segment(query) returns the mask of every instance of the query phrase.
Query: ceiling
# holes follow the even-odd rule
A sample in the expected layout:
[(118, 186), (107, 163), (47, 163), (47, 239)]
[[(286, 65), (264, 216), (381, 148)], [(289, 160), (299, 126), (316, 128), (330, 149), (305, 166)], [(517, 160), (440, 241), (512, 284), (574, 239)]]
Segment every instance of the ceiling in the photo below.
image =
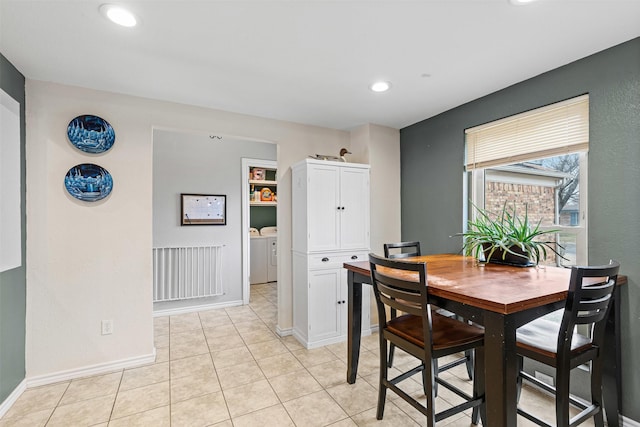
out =
[[(368, 123), (401, 128), (487, 94), (636, 37), (640, 36), (640, 0), (543, 0), (529, 5), (514, 6), (507, 0), (382, 0), (196, 1), (186, 0), (138, 1), (116, 0), (112, 2), (128, 6), (142, 23), (133, 29), (116, 26), (105, 19), (97, 10), (104, 1), (82, 0), (0, 0), (0, 52), (29, 78), (344, 130)], [(389, 80), (393, 87), (386, 93), (373, 93), (367, 87), (377, 79)]]

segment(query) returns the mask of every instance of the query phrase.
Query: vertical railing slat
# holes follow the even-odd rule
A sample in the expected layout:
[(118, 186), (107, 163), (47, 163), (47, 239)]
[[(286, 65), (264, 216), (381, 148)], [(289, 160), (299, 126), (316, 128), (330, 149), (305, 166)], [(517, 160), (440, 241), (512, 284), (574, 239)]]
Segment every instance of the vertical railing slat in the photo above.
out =
[(153, 248), (152, 260), (153, 264), (153, 302), (177, 300), (222, 295), (223, 291), (221, 272), (222, 268), (222, 245), (201, 247), (179, 247)]

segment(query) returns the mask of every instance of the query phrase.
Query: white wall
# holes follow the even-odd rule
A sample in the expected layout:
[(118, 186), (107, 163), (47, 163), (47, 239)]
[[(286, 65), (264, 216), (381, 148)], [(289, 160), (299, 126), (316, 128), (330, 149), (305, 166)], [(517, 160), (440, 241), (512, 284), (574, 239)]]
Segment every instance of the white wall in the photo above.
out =
[(352, 135), (351, 150), (354, 155), (362, 159), (362, 161), (371, 165), (371, 249), (373, 253), (383, 254), (383, 243), (400, 241), (401, 237), (400, 210), (396, 208), (400, 205), (400, 159), (399, 130), (371, 124), (367, 124), (351, 131)]
[[(400, 201), (400, 139), (399, 130), (372, 124), (366, 124), (351, 131), (351, 150), (354, 156), (371, 165), (371, 216), (370, 220), (371, 228), (370, 243), (372, 252), (383, 255), (383, 247), (384, 243), (401, 241), (401, 234)], [(378, 318), (374, 295), (371, 291), (371, 324), (377, 326)]]
[[(291, 188), (290, 165), (313, 153), (337, 153), (341, 147), (350, 147), (350, 134), (346, 132), (195, 107), (30, 80), (27, 84), (27, 307), (27, 378), (52, 376), (66, 371), (150, 355), (153, 351), (152, 306), (152, 142), (153, 128), (206, 132), (273, 141), (278, 144), (279, 300), (278, 325), (285, 330), (291, 327)], [(63, 178), (70, 167), (83, 162), (94, 162), (104, 167), (114, 176), (114, 190), (110, 197), (102, 201), (89, 204), (78, 202), (65, 193)], [(99, 155), (86, 155), (72, 147), (66, 137), (66, 127), (70, 120), (79, 114), (96, 114), (109, 121), (116, 131), (116, 143), (109, 152)], [(399, 211), (399, 206), (373, 194), (371, 212)], [(372, 171), (372, 183), (377, 181), (377, 173), (399, 177), (399, 169), (393, 164), (388, 168)], [(100, 336), (101, 319), (114, 319), (114, 334)], [(350, 161), (367, 161), (354, 153)], [(400, 141), (393, 141), (399, 151)]]
[[(222, 278), (224, 295), (214, 297), (154, 304), (156, 310), (205, 304), (216, 304), (233, 302), (242, 303), (242, 245), (243, 241), (241, 204), (242, 182), (242, 158), (253, 158), (276, 161), (277, 144), (247, 140), (225, 136), (213, 138), (207, 133), (180, 132), (155, 129), (153, 133), (153, 247), (168, 247), (224, 245), (222, 257), (223, 261)], [(226, 225), (190, 226), (181, 226), (180, 193), (226, 195)]]

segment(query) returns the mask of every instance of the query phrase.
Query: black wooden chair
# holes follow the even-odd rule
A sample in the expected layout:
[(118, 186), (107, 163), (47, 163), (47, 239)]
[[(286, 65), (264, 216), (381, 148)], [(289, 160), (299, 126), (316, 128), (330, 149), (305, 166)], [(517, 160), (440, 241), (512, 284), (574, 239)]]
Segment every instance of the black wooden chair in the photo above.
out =
[[(411, 242), (385, 243), (383, 246), (385, 258), (394, 259), (399, 259), (421, 256), (420, 241), (409, 241)], [(473, 360), (474, 356), (472, 350), (468, 350), (463, 357), (459, 358), (439, 367), (437, 360), (434, 360), (434, 369), (436, 373), (442, 372), (464, 363), (466, 364), (467, 374), (471, 381), (473, 378)], [(389, 353), (388, 367), (392, 367), (395, 350), (395, 346), (391, 343)], [(448, 317), (455, 317), (455, 314), (443, 309), (437, 309), (438, 313)], [(396, 317), (396, 310), (392, 308), (390, 311), (392, 319)], [(437, 394), (437, 384), (436, 386), (436, 396)]]
[[(418, 256), (421, 256), (420, 242), (416, 241), (410, 242), (388, 243), (383, 244), (385, 258), (394, 259), (399, 259)], [(395, 351), (395, 347), (393, 343), (391, 343), (389, 353), (388, 366), (392, 368)], [(390, 316), (392, 319), (397, 316), (396, 309), (391, 307), (390, 312)]]
[[(427, 426), (433, 427), (435, 423), (470, 408), (480, 408), (480, 414), (484, 420), (484, 330), (476, 326), (431, 311), (427, 298), (427, 263), (388, 259), (371, 254), (369, 256), (372, 283), (376, 300), (379, 323), (380, 355), (380, 371), (377, 419), (383, 419), (387, 388), (391, 390), (426, 416)], [(433, 361), (438, 358), (469, 350), (475, 349), (476, 356), (473, 389), (473, 395), (468, 394), (451, 384), (436, 376)], [(393, 378), (388, 378), (388, 343), (392, 344), (420, 360), (419, 365)], [(434, 406), (435, 398), (434, 381), (464, 399), (464, 402), (437, 413)], [(421, 372), (426, 396), (425, 405), (413, 398), (397, 384)], [(394, 318), (387, 318), (386, 306), (404, 314)]]
[[(518, 379), (519, 392), (524, 379), (555, 395), (556, 403), (556, 426), (575, 426), (593, 417), (596, 427), (604, 426), (602, 399), (603, 349), (607, 316), (620, 265), (612, 260), (609, 265), (590, 267), (572, 267), (568, 294), (561, 322), (545, 317), (533, 321), (517, 329), (517, 348), (521, 370)], [(587, 405), (571, 396), (569, 387), (571, 370), (591, 361), (591, 402)], [(522, 371), (523, 356), (555, 368), (556, 372), (556, 387), (551, 386)], [(551, 426), (519, 407), (518, 414), (541, 426)], [(582, 410), (576, 416), (570, 419), (569, 404)], [(588, 331), (588, 336), (578, 333), (577, 329), (580, 325)]]

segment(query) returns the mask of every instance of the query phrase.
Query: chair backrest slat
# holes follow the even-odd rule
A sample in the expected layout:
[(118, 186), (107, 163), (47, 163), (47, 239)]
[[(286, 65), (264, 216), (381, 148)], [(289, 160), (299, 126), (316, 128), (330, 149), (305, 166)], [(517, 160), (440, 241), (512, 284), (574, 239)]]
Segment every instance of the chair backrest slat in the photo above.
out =
[[(420, 241), (411, 241), (409, 242), (387, 243), (383, 245), (385, 258), (392, 259), (399, 259), (411, 257), (420, 256), (421, 254), (420, 245)], [(399, 249), (400, 252), (391, 251), (394, 249)]]
[(575, 314), (576, 316), (576, 324), (585, 324), (598, 322), (603, 319), (608, 308), (611, 297), (611, 294), (595, 299), (581, 299), (578, 303), (578, 307)]
[(419, 292), (420, 288), (419, 278), (418, 274), (415, 274), (416, 281), (414, 282), (405, 280), (405, 278), (386, 274), (387, 272), (383, 272), (379, 270), (376, 270), (377, 278), (384, 284), (391, 287), (395, 287), (401, 289), (411, 289), (414, 291)]
[(410, 292), (393, 287), (387, 286), (379, 281), (377, 281), (379, 296), (382, 302), (386, 305), (399, 311), (416, 315), (421, 315), (421, 297), (419, 292), (415, 291), (410, 291)]

